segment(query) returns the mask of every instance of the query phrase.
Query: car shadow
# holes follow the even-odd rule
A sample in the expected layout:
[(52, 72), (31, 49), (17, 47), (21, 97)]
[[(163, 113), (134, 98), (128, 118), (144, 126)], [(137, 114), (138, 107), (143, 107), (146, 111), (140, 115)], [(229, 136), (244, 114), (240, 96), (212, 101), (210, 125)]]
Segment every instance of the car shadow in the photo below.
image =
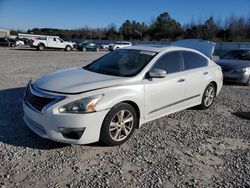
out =
[(48, 140), (40, 137), (31, 131), (25, 124), (22, 119), (23, 114), (22, 105), (22, 101), (25, 88), (23, 86), (18, 88), (12, 88), (8, 89), (0, 90), (0, 142), (11, 145), (21, 147), (25, 147), (37, 149), (47, 150), (61, 148), (67, 146), (67, 144), (63, 144)]
[[(41, 52), (46, 51), (44, 52), (49, 51), (60, 51), (65, 52), (65, 50), (63, 49), (46, 49), (48, 48), (44, 49), (46, 50), (40, 51), (35, 48), (29, 47), (18, 47), (14, 48), (9, 48), (9, 50), (25, 51), (32, 51)], [(73, 50), (70, 52), (78, 52), (78, 50)]]
[(233, 113), (232, 114), (237, 116), (238, 117), (243, 119), (247, 119), (250, 120), (250, 111), (248, 112), (239, 112), (241, 111)]
[(236, 82), (224, 81), (223, 80), (223, 85), (232, 86), (242, 86), (242, 84)]
[(35, 48), (27, 47), (18, 47), (14, 48), (9, 48), (9, 50), (13, 50), (22, 51), (39, 51)]

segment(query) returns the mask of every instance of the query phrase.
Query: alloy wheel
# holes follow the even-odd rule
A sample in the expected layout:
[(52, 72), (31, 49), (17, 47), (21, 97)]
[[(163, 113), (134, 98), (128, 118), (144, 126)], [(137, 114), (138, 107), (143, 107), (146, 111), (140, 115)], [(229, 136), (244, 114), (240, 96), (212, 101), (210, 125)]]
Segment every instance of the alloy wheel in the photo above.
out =
[(132, 114), (130, 111), (126, 110), (122, 110), (120, 111), (114, 115), (111, 121), (109, 128), (109, 133), (111, 137), (114, 141), (121, 141), (125, 139), (131, 132), (133, 128), (134, 119)]
[(204, 102), (205, 106), (210, 106), (212, 103), (214, 99), (215, 93), (214, 87), (210, 86), (211, 87), (208, 87), (205, 93), (205, 95)]

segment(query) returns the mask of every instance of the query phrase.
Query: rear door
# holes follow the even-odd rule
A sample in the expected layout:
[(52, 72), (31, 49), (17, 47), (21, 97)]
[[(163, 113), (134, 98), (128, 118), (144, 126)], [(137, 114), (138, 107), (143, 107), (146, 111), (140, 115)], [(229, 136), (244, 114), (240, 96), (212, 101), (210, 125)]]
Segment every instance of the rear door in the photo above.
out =
[(65, 46), (64, 42), (60, 39), (56, 37), (49, 37), (48, 40), (48, 46), (51, 48), (64, 48)]
[(201, 55), (195, 52), (189, 51), (182, 51), (183, 60), (184, 64), (184, 72), (186, 81), (185, 90), (185, 105), (191, 105), (195, 103), (199, 103), (201, 100), (201, 98), (206, 87), (209, 79), (209, 74), (211, 74), (207, 68), (208, 64), (208, 59)]
[(52, 48), (56, 48), (56, 38), (52, 37), (48, 37), (47, 39), (48, 43), (48, 47)]
[(180, 108), (181, 103), (184, 96), (185, 83), (185, 79), (182, 71), (182, 62), (180, 52), (176, 51), (177, 52), (169, 52), (160, 57), (158, 61), (154, 65), (151, 69), (161, 69), (166, 71), (167, 73), (166, 77), (162, 78), (150, 78), (144, 80), (145, 90), (145, 118), (148, 120), (156, 118), (166, 114), (173, 111), (176, 111), (176, 109)]

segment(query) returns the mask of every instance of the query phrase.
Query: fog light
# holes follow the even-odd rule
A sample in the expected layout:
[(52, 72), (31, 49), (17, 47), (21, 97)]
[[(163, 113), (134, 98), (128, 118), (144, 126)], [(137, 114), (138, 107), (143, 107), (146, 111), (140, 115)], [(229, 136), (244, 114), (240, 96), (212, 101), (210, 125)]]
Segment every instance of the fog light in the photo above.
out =
[(80, 139), (83, 134), (85, 130), (85, 127), (81, 128), (61, 128), (63, 127), (59, 128), (59, 131), (62, 133), (63, 137), (70, 139)]

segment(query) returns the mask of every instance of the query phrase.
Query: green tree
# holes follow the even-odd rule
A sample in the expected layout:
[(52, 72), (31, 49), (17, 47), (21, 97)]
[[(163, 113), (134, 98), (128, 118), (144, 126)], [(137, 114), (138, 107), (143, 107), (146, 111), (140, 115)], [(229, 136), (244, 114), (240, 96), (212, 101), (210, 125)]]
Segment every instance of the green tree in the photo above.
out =
[(170, 16), (167, 12), (163, 12), (165, 13), (160, 14), (157, 18), (153, 23), (150, 28), (150, 32), (153, 38), (157, 40), (166, 39), (168, 40), (175, 39), (182, 34), (182, 29), (180, 23), (170, 17)]

